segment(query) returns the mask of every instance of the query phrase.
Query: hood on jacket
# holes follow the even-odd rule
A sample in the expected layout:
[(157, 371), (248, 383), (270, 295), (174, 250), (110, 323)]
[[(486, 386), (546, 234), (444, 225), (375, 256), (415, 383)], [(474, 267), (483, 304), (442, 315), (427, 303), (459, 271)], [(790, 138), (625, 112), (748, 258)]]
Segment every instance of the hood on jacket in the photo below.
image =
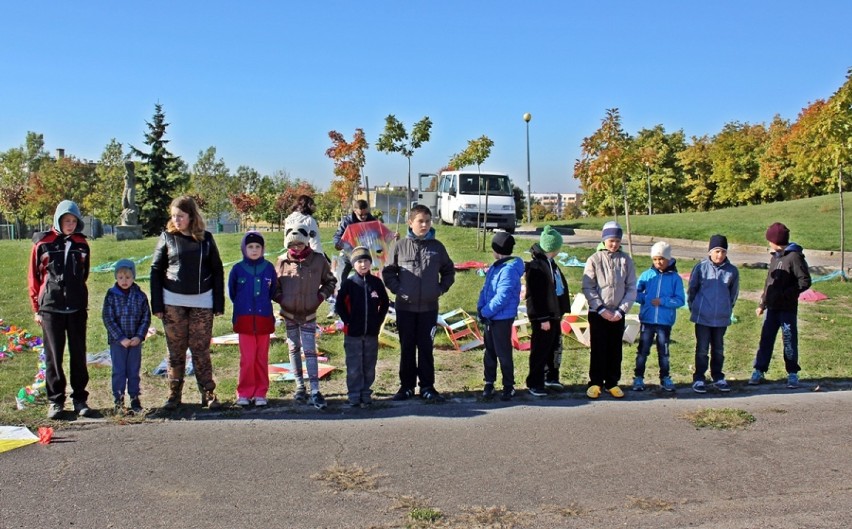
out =
[(263, 236), (259, 232), (255, 231), (248, 231), (242, 239), (241, 244), (241, 249), (242, 255), (244, 260), (250, 263), (254, 263), (258, 262), (263, 259), (262, 254), (259, 259), (253, 260), (248, 258), (246, 248), (249, 243), (259, 243), (265, 250), (265, 242)]
[(791, 242), (782, 250), (778, 252), (772, 252), (780, 257), (788, 253), (792, 252), (803, 253), (803, 247), (797, 244), (798, 243)]
[[(421, 240), (427, 240), (435, 238), (435, 228), (432, 226), (426, 234)], [(419, 239), (413, 232), (409, 226), (407, 234), (407, 238), (416, 240)]]
[(84, 227), (84, 223), (79, 208), (76, 203), (70, 200), (63, 200), (58, 205), (54, 214), (53, 227), (56, 232), (61, 234), (62, 232), (60, 221), (61, 217), (66, 214), (73, 214), (77, 219), (77, 225), (74, 233), (79, 233), (83, 231)]

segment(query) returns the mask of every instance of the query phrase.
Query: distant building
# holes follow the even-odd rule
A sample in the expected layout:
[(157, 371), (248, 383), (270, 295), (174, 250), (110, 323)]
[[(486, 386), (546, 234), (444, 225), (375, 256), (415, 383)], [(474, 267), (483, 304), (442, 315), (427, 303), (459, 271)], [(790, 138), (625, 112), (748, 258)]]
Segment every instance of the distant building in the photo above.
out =
[(582, 205), (583, 195), (579, 193), (531, 193), (531, 199), (536, 201), (549, 210), (561, 217), (566, 206), (570, 204)]

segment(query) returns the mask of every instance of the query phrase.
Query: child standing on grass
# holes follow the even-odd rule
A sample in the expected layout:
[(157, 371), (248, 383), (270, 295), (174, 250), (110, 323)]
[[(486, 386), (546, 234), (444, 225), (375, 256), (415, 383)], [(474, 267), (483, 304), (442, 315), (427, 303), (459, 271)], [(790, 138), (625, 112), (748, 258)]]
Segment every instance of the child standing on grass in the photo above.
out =
[(45, 378), (45, 387), (49, 403), (47, 415), (48, 419), (57, 419), (64, 409), (66, 384), (63, 360), (67, 340), (69, 355), (70, 380), (74, 410), (79, 416), (89, 416), (91, 411), (87, 403), (88, 393), (86, 389), (89, 379), (86, 361), (86, 335), (88, 300), (87, 280), (90, 268), (90, 250), (85, 236), (81, 233), (84, 226), (78, 205), (71, 200), (64, 200), (56, 207), (52, 229), (34, 234), (28, 274), (29, 295), (34, 313), (34, 320), (42, 329), (46, 361)]
[(372, 392), (371, 387), (374, 381), (379, 347), (378, 337), (389, 308), (389, 298), (384, 285), (378, 277), (371, 275), (372, 257), (368, 248), (360, 246), (353, 249), (350, 255), (350, 260), (356, 273), (352, 276), (344, 279), (337, 296), (334, 309), (344, 324), (344, 347), (346, 360), (348, 401), (350, 406), (366, 408), (372, 405)]
[(710, 372), (714, 387), (723, 392), (731, 391), (723, 373), (724, 361), (724, 336), (731, 321), (734, 306), (738, 298), (739, 282), (738, 269), (727, 258), (728, 241), (724, 235), (713, 235), (709, 241), (709, 256), (696, 264), (690, 275), (687, 294), (687, 301), (691, 314), (690, 319), (695, 325), (696, 346), (695, 353), (695, 369), (692, 388), (697, 393), (706, 393), (705, 374), (708, 367), (708, 349)]
[(274, 332), (275, 320), (272, 303), (277, 297), (278, 282), (275, 267), (264, 258), (265, 241), (261, 234), (256, 231), (248, 231), (243, 238), (241, 245), (243, 259), (232, 268), (228, 279), (229, 296), (233, 304), (233, 329), (239, 336), (240, 365), (237, 389), (237, 405), (245, 407), (254, 402), (255, 406), (262, 407), (268, 405), (267, 394), (269, 386), (268, 363), (268, 356), (270, 344), (270, 335)]
[(399, 373), (400, 387), (392, 400), (399, 401), (412, 397), (419, 378), (421, 399), (439, 403), (445, 399), (435, 389), (433, 341), (436, 330), (440, 296), (447, 292), (454, 282), (455, 269), (444, 245), (435, 238), (431, 210), (422, 204), (411, 208), (408, 221), (409, 227), (407, 236), (395, 245), (388, 263), (383, 270), (382, 276), (388, 288), (395, 296), (395, 305), (401, 352)]
[(477, 304), (478, 317), (484, 325), (485, 352), (483, 357), (484, 367), (484, 383), (483, 398), (489, 399), (493, 398), (498, 360), (501, 368), (503, 387), (500, 400), (509, 401), (514, 395), (514, 368), (511, 338), (512, 326), (516, 317), (520, 301), (521, 279), (524, 272), (524, 262), (519, 258), (511, 256), (516, 241), (508, 232), (497, 232), (494, 236), (491, 244), (494, 262), (488, 270)]
[(790, 231), (784, 224), (777, 222), (767, 228), (766, 237), (772, 251), (767, 277), (756, 313), (758, 317), (765, 313), (759, 344), (754, 363), (754, 371), (749, 381), (750, 385), (760, 384), (768, 370), (773, 348), (779, 328), (782, 332), (783, 352), (787, 377), (787, 387), (793, 389), (799, 387), (797, 312), (799, 294), (810, 288), (811, 278), (802, 247), (789, 241)]
[(123, 413), (125, 392), (129, 395), (131, 412), (138, 415), (144, 411), (140, 401), (140, 376), (142, 357), (142, 343), (145, 339), (151, 322), (151, 315), (148, 298), (135, 282), (136, 271), (134, 262), (128, 259), (121, 259), (114, 266), (116, 283), (106, 294), (102, 311), (102, 318), (107, 331), (112, 363), (112, 386), (115, 413)]
[(671, 331), (676, 319), (676, 310), (685, 304), (683, 282), (677, 271), (676, 262), (671, 255), (671, 246), (662, 240), (652, 246), (651, 250), (652, 266), (641, 275), (638, 281), (636, 303), (640, 305), (640, 335), (632, 389), (637, 392), (645, 389), (644, 378), (646, 363), (652, 344), (656, 341), (660, 374), (660, 384), (663, 390), (671, 392), (675, 390), (675, 386), (670, 376), (670, 362), (669, 347)]
[[(310, 250), (308, 233), (302, 228), (293, 228), (286, 232), (284, 244), (287, 249), (285, 253), (278, 258), (277, 268), (280, 311), (285, 320), (290, 363), (296, 379), (296, 391), (293, 399), (298, 402), (308, 401), (318, 409), (325, 409), (328, 405), (319, 390), (318, 364), (316, 342), (316, 312), (321, 303), (334, 293), (337, 280), (331, 272), (329, 264), (324, 255)], [(304, 352), (305, 360), (310, 386), (310, 397), (308, 397), (304, 382), (301, 356)]]
[(570, 299), (567, 281), (554, 259), (563, 245), (562, 235), (550, 226), (544, 226), (538, 243), (534, 243), (530, 250), (532, 258), (525, 266), (526, 282), (526, 300), (527, 314), (532, 328), (530, 345), (529, 368), (526, 384), (531, 395), (538, 397), (547, 396), (546, 387), (559, 391), (564, 388), (559, 381), (559, 367), (555, 357), (559, 349), (559, 341), (561, 332), (560, 323), (562, 315), (570, 309)]
[(618, 385), (621, 374), (622, 352), (622, 340), (625, 327), (625, 316), (633, 305), (637, 294), (635, 269), (633, 261), (630, 256), (621, 250), (623, 231), (618, 222), (610, 221), (603, 226), (601, 238), (603, 246), (586, 261), (582, 282), (583, 292), (588, 302), (589, 308), (588, 318), (590, 331), (590, 360), (588, 398), (598, 399), (603, 389), (616, 398), (621, 398), (625, 395)]

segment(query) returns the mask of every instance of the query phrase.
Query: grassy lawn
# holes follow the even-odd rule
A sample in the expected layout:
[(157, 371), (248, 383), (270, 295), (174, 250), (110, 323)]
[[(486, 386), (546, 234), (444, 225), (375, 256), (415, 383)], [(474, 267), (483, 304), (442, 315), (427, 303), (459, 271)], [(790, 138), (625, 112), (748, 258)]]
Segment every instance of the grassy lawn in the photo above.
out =
[[(830, 281), (817, 283), (814, 287), (831, 298), (821, 303), (799, 305), (800, 360), (803, 380), (829, 388), (837, 381), (847, 382), (852, 374), (848, 357), (848, 331), (852, 323), (852, 301), (848, 283)], [(749, 376), (761, 326), (753, 311), (766, 271), (741, 269), (741, 298), (734, 313), (738, 320), (726, 334), (726, 373), (729, 380), (742, 382)], [(31, 244), (27, 241), (0, 241), (0, 316), (6, 323), (37, 332), (27, 298), (26, 271)], [(440, 331), (436, 338), (436, 387), (450, 396), (477, 396), (482, 386), (482, 349), (457, 354), (444, 333)], [(31, 352), (26, 352), (0, 362), (0, 424), (25, 424), (31, 427), (46, 423), (44, 405), (34, 405), (22, 411), (16, 410), (15, 395), (21, 387), (32, 383), (38, 358)], [(731, 210), (726, 214), (708, 213), (714, 220), (702, 219), (701, 214), (684, 215), (704, 227), (688, 231), (691, 220), (676, 223), (673, 216), (635, 217), (649, 222), (668, 217), (654, 233), (662, 236), (706, 239), (711, 232), (724, 231), (735, 241), (741, 232), (744, 242), (759, 241), (740, 226), (740, 210)], [(160, 407), (166, 396), (166, 380), (148, 373), (165, 358), (166, 348), (159, 319), (152, 324), (161, 332), (146, 342), (143, 351), (142, 403), (148, 408)], [(691, 381), (695, 337), (686, 310), (679, 311), (671, 349), (672, 376), (682, 392)], [(107, 349), (106, 336), (100, 317), (104, 294), (114, 281), (112, 272), (92, 273), (89, 280), (90, 300), (88, 335), (88, 352), (98, 352)], [(345, 368), (341, 334), (328, 334), (319, 339), (320, 350), (338, 370), (321, 382), (321, 389), (334, 407), (345, 402)], [(582, 398), (588, 370), (588, 350), (571, 337), (566, 336), (561, 380), (571, 386), (564, 398)], [(91, 241), (93, 267), (125, 257), (138, 258), (152, 254), (156, 239), (116, 242), (111, 236)], [(212, 358), (219, 392), (227, 407), (233, 404), (238, 370), (237, 346), (214, 346)], [(438, 225), (438, 236), (447, 246), (455, 262), (472, 260), (490, 262), (490, 252), (476, 251), (475, 230)], [(456, 283), (441, 303), (441, 312), (461, 308), (475, 314), (476, 301), (484, 279), (472, 270), (456, 274)], [(389, 342), (381, 348), (375, 390), (379, 399), (396, 391), (398, 384), (398, 344)], [(774, 205), (748, 209), (746, 216), (759, 239), (769, 222), (780, 219), (790, 224), (794, 233), (805, 232), (806, 215), (781, 214), (785, 209)], [(90, 366), (90, 405), (111, 417), (110, 368)], [(238, 261), (240, 234), (217, 235), (216, 239), (225, 262)], [(291, 382), (271, 383), (270, 396), (272, 406), (290, 406)], [(623, 383), (631, 380), (636, 346), (624, 344)], [(527, 368), (527, 353), (515, 352), (516, 383), (522, 388)], [(229, 301), (225, 316), (215, 319), (214, 335), (231, 333), (231, 310)], [(273, 341), (270, 362), (289, 361), (284, 341)], [(582, 268), (564, 268), (572, 294), (578, 292)], [(183, 394), (191, 415), (200, 398), (189, 380)], [(778, 356), (779, 344), (768, 377), (769, 381), (784, 378), (783, 363)], [(284, 238), (280, 231), (267, 234), (267, 250), (278, 251)], [(652, 352), (645, 381), (655, 384), (657, 360)], [(592, 250), (566, 247), (564, 251), (584, 261)], [(636, 266), (640, 273), (650, 265), (650, 259), (641, 255)], [(678, 270), (688, 273), (695, 261), (681, 261)], [(329, 307), (320, 310), (320, 324), (327, 325), (333, 322), (325, 318)], [(334, 228), (323, 228), (322, 240), (330, 241)], [(519, 254), (527, 249), (530, 241), (520, 241), (515, 250)], [(138, 265), (139, 275), (148, 275), (149, 263)], [(600, 229), (601, 219), (588, 221), (591, 228)], [(798, 201), (811, 209), (816, 201)], [(633, 224), (643, 229), (651, 229), (638, 220)], [(815, 246), (806, 239), (795, 237), (807, 246)], [(139, 282), (147, 293), (148, 281)], [(836, 236), (837, 229), (824, 228)], [(834, 215), (826, 215), (825, 226)], [(232, 413), (243, 413), (234, 407)]]

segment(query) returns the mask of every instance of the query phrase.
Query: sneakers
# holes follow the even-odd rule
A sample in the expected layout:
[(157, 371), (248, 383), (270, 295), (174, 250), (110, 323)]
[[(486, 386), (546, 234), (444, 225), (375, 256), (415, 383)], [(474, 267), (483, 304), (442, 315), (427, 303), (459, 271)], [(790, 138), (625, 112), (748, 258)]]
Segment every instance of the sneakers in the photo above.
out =
[(131, 411), (135, 414), (140, 414), (144, 412), (144, 409), (139, 398), (140, 397), (135, 397), (130, 400), (130, 405)]
[(544, 388), (540, 388), (530, 387), (529, 389), (528, 387), (528, 392), (533, 396), (538, 397), (542, 397), (547, 396), (547, 392)]
[(91, 410), (88, 406), (87, 401), (74, 401), (74, 410), (76, 414), (80, 417), (89, 417), (91, 414)]
[(307, 402), (308, 396), (305, 387), (298, 387), (294, 393), (293, 398), (295, 402), (299, 403), (303, 403)]
[(794, 373), (789, 373), (787, 379), (787, 388), (792, 389), (800, 388), (799, 383), (799, 379), (798, 374)]
[(428, 401), (437, 402), (444, 402), (445, 398), (436, 391), (434, 387), (426, 388), (425, 389), (421, 388), (420, 394), (421, 398)]
[(255, 397), (254, 402), (256, 407), (264, 407), (268, 405), (268, 400), (264, 397)]
[(515, 392), (515, 391), (513, 387), (509, 386), (510, 387), (504, 387), (503, 391), (502, 391), (500, 399), (505, 402), (511, 400), (513, 396), (514, 398)]
[(600, 397), (602, 391), (600, 386), (596, 385), (591, 385), (587, 390), (586, 394), (588, 398), (592, 399), (596, 399)]
[(617, 398), (622, 398), (624, 397), (624, 393), (619, 386), (615, 386), (611, 388), (609, 388), (606, 390), (612, 397)]
[(321, 393), (318, 391), (311, 394), (310, 400), (310, 404), (316, 408), (320, 410), (326, 409), (327, 405), (326, 401)]
[(645, 386), (643, 377), (636, 376), (633, 380), (632, 390), (635, 391), (643, 391), (645, 390)]
[(721, 392), (730, 392), (731, 390), (730, 386), (729, 385), (726, 381), (725, 379), (721, 379), (717, 381), (713, 381), (712, 386)]
[(660, 383), (661, 387), (664, 391), (670, 392), (674, 392), (676, 388), (674, 383), (671, 378), (667, 376), (662, 378)]
[(47, 418), (53, 420), (58, 419), (59, 415), (63, 412), (64, 404), (51, 402), (48, 407)]
[(250, 401), (248, 398), (244, 397), (238, 397), (236, 401), (236, 405), (243, 407), (247, 407), (250, 406)]
[(201, 400), (202, 406), (206, 406), (210, 410), (214, 410), (219, 409), (223, 406), (213, 391), (206, 391), (202, 394), (202, 398)]
[(755, 368), (748, 382), (749, 385), (759, 385), (763, 381), (765, 377), (763, 372), (759, 371), (759, 370)]
[(117, 415), (122, 415), (124, 412), (124, 397), (122, 396), (117, 398), (114, 401), (114, 413)]
[(705, 394), (707, 391), (706, 386), (704, 381), (695, 381), (692, 386), (693, 391), (700, 394)]
[(558, 381), (545, 381), (544, 385), (546, 389), (551, 389), (557, 391), (562, 391), (564, 390), (564, 386), (557, 380)]
[(484, 399), (490, 400), (494, 395), (494, 384), (492, 383), (486, 383), (483, 390), (482, 397)]
[(411, 389), (400, 387), (397, 393), (393, 395), (392, 400), (395, 401), (404, 401), (414, 396), (414, 391)]

